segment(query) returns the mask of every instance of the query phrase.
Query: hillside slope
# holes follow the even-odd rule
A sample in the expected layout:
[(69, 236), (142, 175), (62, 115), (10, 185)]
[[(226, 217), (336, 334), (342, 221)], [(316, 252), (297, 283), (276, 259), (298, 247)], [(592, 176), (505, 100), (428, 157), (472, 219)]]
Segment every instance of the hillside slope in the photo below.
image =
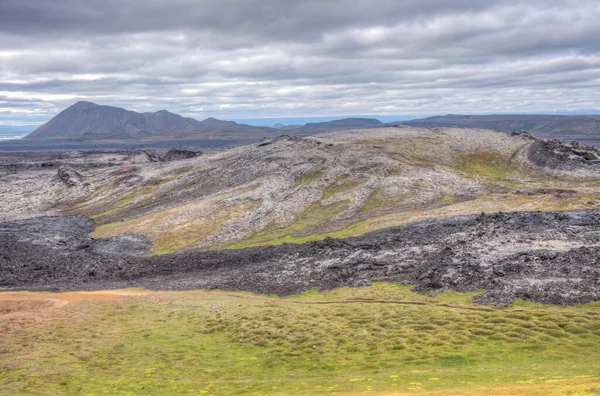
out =
[(278, 244), (349, 236), (426, 219), (485, 212), (578, 209), (595, 207), (600, 199), (600, 151), (577, 143), (539, 140), (525, 134), (510, 136), (492, 131), (449, 128), (430, 130), (404, 127), (335, 132), (313, 137), (280, 137), (214, 154), (171, 162), (158, 161), (147, 153), (101, 154), (57, 161), (67, 165), (57, 176), (54, 168), (43, 168), (5, 176), (5, 187), (0, 194), (5, 207), (0, 220), (60, 213), (94, 217), (97, 226), (95, 236), (107, 237), (125, 234), (143, 234), (151, 240), (153, 254)]

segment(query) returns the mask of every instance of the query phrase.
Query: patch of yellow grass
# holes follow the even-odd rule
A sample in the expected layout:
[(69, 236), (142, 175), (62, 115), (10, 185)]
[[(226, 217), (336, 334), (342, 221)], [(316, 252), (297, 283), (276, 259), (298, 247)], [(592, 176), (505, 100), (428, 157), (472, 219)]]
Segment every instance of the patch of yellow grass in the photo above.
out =
[(438, 199), (437, 202), (442, 203), (446, 203), (450, 202), (454, 200), (454, 195), (452, 194), (446, 194)]
[(286, 227), (272, 230), (265, 230), (257, 233), (247, 239), (229, 246), (229, 248), (239, 248), (269, 244), (277, 245), (288, 242), (295, 242), (297, 238), (303, 239), (307, 237), (310, 241), (311, 236), (306, 237), (294, 235), (321, 224), (347, 209), (349, 205), (349, 201), (341, 201), (333, 204), (324, 206), (317, 202), (309, 206), (301, 216), (292, 224)]
[(118, 207), (96, 214), (89, 216), (93, 219), (94, 219), (111, 215), (122, 211), (130, 207), (132, 205), (128, 204), (127, 204), (122, 206)]
[(416, 190), (412, 192), (403, 194), (396, 195), (388, 193), (382, 187), (378, 187), (368, 196), (362, 208), (361, 207), (361, 212), (365, 213), (373, 211), (377, 209), (383, 208), (395, 205), (400, 203), (405, 200), (415, 197), (418, 193)]
[(306, 172), (299, 177), (296, 181), (296, 185), (298, 185), (305, 184), (317, 179), (318, 178), (323, 174), (323, 168), (321, 167), (316, 167)]
[(477, 152), (459, 155), (457, 160), (458, 166), (458, 170), (485, 177), (496, 178), (507, 176), (510, 171), (509, 165), (499, 153), (493, 151), (481, 149)]
[(240, 192), (238, 191), (203, 200), (197, 201), (176, 207), (152, 213), (133, 219), (106, 224), (96, 228), (94, 235), (99, 238), (114, 236), (127, 233), (141, 234), (149, 237), (153, 242), (151, 251), (155, 254), (166, 254), (199, 241), (211, 235), (217, 234), (221, 229), (224, 223), (231, 220), (235, 220), (250, 212), (258, 205), (258, 201), (238, 201), (227, 204), (221, 200)]
[(150, 194), (156, 190), (158, 186), (154, 185), (155, 186), (145, 186), (140, 188), (114, 203), (113, 206), (120, 206), (124, 204), (129, 202), (135, 198), (146, 195)]
[(335, 182), (331, 184), (324, 190), (322, 199), (327, 199), (336, 194), (352, 190), (356, 188), (365, 183), (366, 179), (355, 179), (345, 176), (343, 177), (338, 177)]

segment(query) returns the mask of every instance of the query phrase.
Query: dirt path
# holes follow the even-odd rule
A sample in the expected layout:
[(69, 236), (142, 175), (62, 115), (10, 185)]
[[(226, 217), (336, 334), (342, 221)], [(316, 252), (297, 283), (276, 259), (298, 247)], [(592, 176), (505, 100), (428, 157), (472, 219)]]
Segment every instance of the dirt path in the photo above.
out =
[(14, 292), (0, 292), (0, 318), (10, 315), (18, 314), (26, 312), (36, 312), (41, 310), (61, 308), (74, 301), (105, 300), (115, 300), (125, 296), (137, 296), (148, 295), (150, 292), (140, 292), (128, 290), (111, 290), (107, 291), (77, 292), (50, 293), (46, 292), (30, 292), (26, 291)]

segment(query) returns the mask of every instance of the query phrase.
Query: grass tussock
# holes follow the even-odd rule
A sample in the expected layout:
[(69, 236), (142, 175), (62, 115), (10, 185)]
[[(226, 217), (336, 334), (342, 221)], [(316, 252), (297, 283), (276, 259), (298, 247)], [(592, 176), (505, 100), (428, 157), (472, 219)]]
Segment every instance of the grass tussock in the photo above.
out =
[(32, 323), (3, 321), (1, 329), (3, 339), (0, 364), (0, 394), (181, 394), (190, 392), (205, 394), (353, 394), (367, 392), (445, 391), (449, 394), (477, 394), (478, 389), (487, 388), (489, 394), (545, 394), (559, 390), (584, 395), (599, 388), (600, 335), (592, 333), (600, 325), (600, 307), (599, 303), (573, 307), (552, 307), (528, 303), (506, 308), (481, 307), (468, 302), (475, 293), (446, 293), (430, 296), (412, 293), (409, 286), (377, 284), (364, 288), (346, 288), (323, 292), (313, 291), (283, 299), (255, 296), (244, 293), (218, 293), (168, 292), (103, 301), (77, 301), (55, 310), (52, 319)]

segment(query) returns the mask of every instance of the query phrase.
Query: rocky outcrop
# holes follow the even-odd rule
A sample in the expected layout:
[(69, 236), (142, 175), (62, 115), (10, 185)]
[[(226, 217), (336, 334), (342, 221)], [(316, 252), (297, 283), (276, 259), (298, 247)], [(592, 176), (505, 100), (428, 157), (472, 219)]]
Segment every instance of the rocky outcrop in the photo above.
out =
[(517, 130), (510, 133), (510, 136), (518, 136), (523, 137), (530, 140), (538, 140), (537, 138), (532, 135), (528, 132), (524, 130)]
[(193, 158), (198, 156), (203, 153), (199, 151), (190, 150), (186, 149), (171, 149), (161, 158), (166, 162)]
[(58, 167), (57, 173), (54, 179), (56, 182), (60, 183), (65, 186), (70, 188), (72, 187), (76, 187), (80, 186), (84, 184), (83, 180), (83, 176), (74, 170), (69, 165), (63, 165)]
[(541, 167), (558, 170), (600, 170), (600, 151), (597, 147), (590, 146), (574, 141), (564, 141), (554, 139), (550, 140), (537, 140), (531, 144), (528, 150), (528, 159), (533, 163)]
[(170, 149), (168, 150), (147, 150), (143, 151), (146, 157), (149, 162), (168, 162), (187, 159), (193, 158), (198, 156), (202, 154), (202, 152), (198, 150), (180, 149)]

